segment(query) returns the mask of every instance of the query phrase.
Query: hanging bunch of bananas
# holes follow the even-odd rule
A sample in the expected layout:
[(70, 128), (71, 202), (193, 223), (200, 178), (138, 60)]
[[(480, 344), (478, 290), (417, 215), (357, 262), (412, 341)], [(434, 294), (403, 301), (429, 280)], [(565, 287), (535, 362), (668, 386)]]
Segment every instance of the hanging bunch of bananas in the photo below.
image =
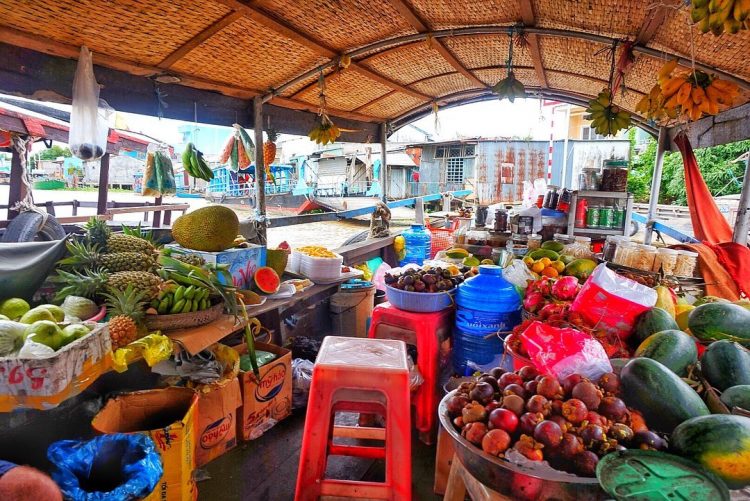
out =
[(702, 33), (706, 33), (710, 31), (717, 36), (721, 35), (725, 31), (730, 34), (734, 34), (743, 29), (750, 29), (750, 0), (692, 0), (691, 16), (693, 23), (697, 23)]
[(330, 119), (327, 114), (323, 113), (319, 115), (319, 119), (308, 135), (311, 140), (318, 144), (325, 145), (330, 143), (334, 143), (341, 133), (339, 129)]
[(666, 109), (664, 106), (664, 97), (661, 90), (661, 86), (657, 83), (652, 88), (649, 93), (644, 96), (636, 105), (635, 110), (645, 117), (656, 122), (663, 122), (677, 118), (678, 114), (677, 110), (673, 109)]
[(194, 145), (193, 143), (188, 143), (185, 148), (182, 154), (182, 161), (183, 167), (192, 177), (209, 181), (214, 178), (214, 173), (210, 168), (203, 155)]
[(659, 73), (659, 83), (664, 101), (664, 108), (670, 113), (683, 116), (692, 121), (696, 121), (704, 115), (715, 115), (722, 109), (730, 107), (739, 93), (739, 89), (736, 84), (723, 80), (699, 70), (691, 71), (676, 71), (677, 61), (673, 60), (666, 63)]
[(507, 77), (497, 82), (491, 89), (493, 93), (498, 95), (499, 99), (508, 98), (512, 104), (517, 96), (522, 98), (526, 96), (525, 87), (520, 81), (516, 79), (513, 72), (509, 71)]
[(619, 131), (628, 128), (631, 123), (631, 117), (629, 113), (618, 106), (613, 104), (610, 88), (606, 88), (600, 92), (596, 98), (591, 100), (586, 110), (588, 114), (583, 117), (592, 122), (591, 126), (597, 134), (607, 136), (614, 135)]

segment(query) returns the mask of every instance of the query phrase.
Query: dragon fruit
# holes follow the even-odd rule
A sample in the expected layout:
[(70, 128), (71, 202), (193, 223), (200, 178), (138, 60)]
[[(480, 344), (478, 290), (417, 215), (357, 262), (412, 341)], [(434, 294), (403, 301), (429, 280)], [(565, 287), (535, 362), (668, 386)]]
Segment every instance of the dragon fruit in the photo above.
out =
[(534, 313), (538, 311), (546, 305), (547, 301), (544, 295), (537, 291), (532, 292), (528, 292), (525, 297), (523, 301), (523, 308), (530, 312)]
[(561, 320), (563, 318), (569, 308), (569, 304), (559, 303), (549, 303), (544, 306), (539, 310), (538, 314), (541, 319), (548, 319), (554, 316), (560, 316)]
[(578, 278), (571, 276), (564, 276), (555, 281), (555, 282), (551, 287), (551, 294), (556, 299), (565, 301), (574, 299), (578, 293), (579, 287)]

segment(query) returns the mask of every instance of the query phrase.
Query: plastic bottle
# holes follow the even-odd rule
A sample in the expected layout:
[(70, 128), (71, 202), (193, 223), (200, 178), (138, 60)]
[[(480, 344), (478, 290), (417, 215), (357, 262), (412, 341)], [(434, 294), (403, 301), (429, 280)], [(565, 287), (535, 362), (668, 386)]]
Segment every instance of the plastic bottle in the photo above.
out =
[(471, 373), (476, 366), (488, 369), (499, 365), (504, 352), (503, 341), (496, 334), (500, 331), (502, 339), (521, 321), (521, 299), (514, 286), (502, 277), (502, 267), (482, 264), (479, 268), (479, 274), (467, 280), (459, 286), (456, 296), (456, 320), (453, 341), (453, 367), (455, 372), (461, 375)]
[(398, 263), (402, 266), (413, 263), (421, 266), (425, 259), (429, 259), (431, 250), (431, 233), (422, 225), (418, 224), (414, 224), (408, 229), (401, 233), (405, 240), (405, 258)]

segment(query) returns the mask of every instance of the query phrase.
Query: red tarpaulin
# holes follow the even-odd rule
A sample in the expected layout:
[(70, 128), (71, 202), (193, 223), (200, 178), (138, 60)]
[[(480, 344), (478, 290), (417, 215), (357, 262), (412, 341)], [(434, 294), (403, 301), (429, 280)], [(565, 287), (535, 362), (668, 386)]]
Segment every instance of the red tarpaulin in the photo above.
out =
[(687, 198), (695, 239), (713, 244), (732, 241), (732, 231), (727, 221), (720, 212), (700, 172), (698, 164), (689, 141), (685, 134), (681, 133), (675, 137), (674, 141), (680, 150), (683, 160), (687, 193)]

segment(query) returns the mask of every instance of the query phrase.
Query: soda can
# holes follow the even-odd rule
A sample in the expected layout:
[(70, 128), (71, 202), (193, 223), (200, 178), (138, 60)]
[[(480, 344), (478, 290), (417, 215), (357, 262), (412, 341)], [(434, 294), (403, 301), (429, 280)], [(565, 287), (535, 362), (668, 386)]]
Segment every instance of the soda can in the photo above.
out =
[(599, 211), (599, 227), (601, 228), (610, 229), (614, 227), (614, 209), (611, 207), (602, 207)]
[(625, 210), (623, 209), (615, 209), (614, 214), (613, 228), (618, 229), (624, 228)]
[(589, 206), (586, 213), (586, 228), (600, 228), (600, 210), (598, 206)]

